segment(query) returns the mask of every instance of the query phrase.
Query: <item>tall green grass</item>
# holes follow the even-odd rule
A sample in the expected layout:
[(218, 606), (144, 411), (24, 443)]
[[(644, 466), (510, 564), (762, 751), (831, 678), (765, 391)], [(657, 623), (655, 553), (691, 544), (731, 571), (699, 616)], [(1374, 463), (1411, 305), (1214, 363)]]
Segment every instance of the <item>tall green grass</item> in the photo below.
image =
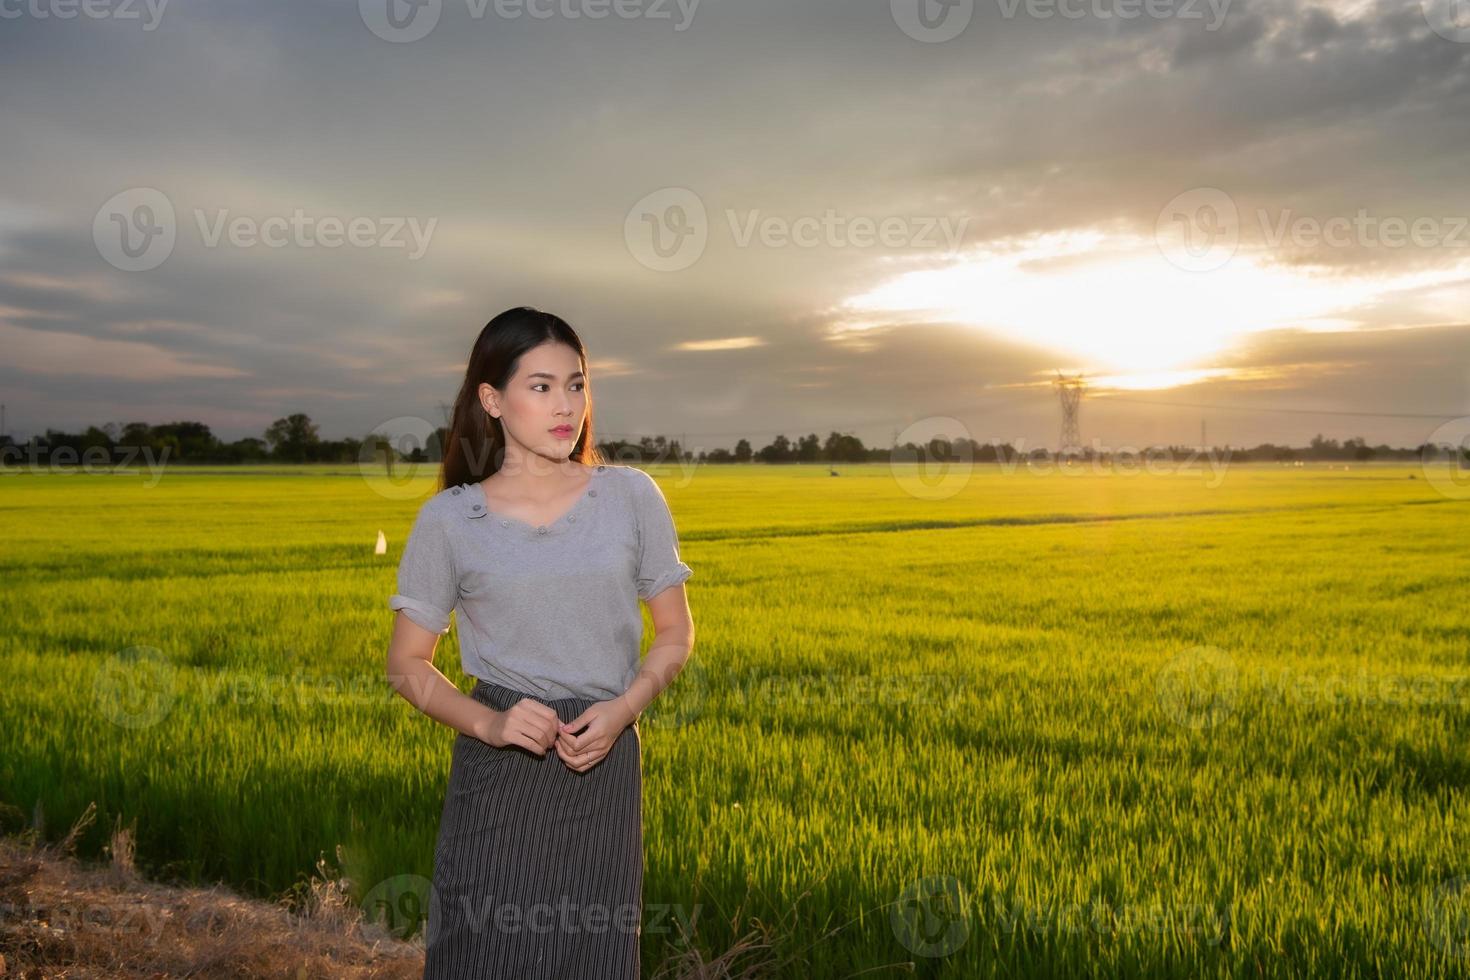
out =
[[(1432, 977), (1470, 970), (1470, 604), (1470, 502), (1440, 494), (1417, 467), (1235, 467), (1160, 474), (976, 469), (953, 495), (931, 498), (936, 479), (876, 466), (694, 468), (656, 470), (678, 523), (698, 636), (693, 662), (644, 716), (645, 962), (649, 971), (679, 950), (677, 920), (696, 913), (696, 946), (717, 954), (757, 922), (776, 928), (813, 978), (908, 962), (922, 976)], [(351, 469), (164, 472), (162, 479), (48, 474), (0, 478), (6, 524), (0, 798), (55, 837), (93, 800), (105, 814), (82, 844), (96, 853), (115, 817), (137, 824), (138, 863), (150, 872), (275, 895), (309, 874), (320, 854), (339, 861), (359, 897), (428, 877), (453, 735), (389, 693), (383, 674), (396, 560), (431, 476), (387, 497)], [(466, 691), (453, 632), (435, 662)], [(391, 547), (372, 554), (380, 528)]]

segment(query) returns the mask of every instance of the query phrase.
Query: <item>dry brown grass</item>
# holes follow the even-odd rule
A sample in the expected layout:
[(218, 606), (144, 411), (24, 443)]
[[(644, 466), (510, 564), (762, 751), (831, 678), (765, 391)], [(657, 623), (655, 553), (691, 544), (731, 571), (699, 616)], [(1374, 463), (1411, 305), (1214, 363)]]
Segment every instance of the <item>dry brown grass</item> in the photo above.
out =
[[(75, 858), (78, 835), (96, 818), (91, 806), (55, 845), (39, 844), (33, 831), (0, 840), (0, 977), (33, 980), (133, 980), (171, 978), (251, 980), (255, 978), (346, 978), (350, 980), (422, 978), (424, 953), (420, 943), (402, 942), (365, 917), (321, 861), (316, 877), (292, 899), (274, 903), (243, 897), (220, 885), (205, 889), (164, 885), (144, 880), (134, 868), (134, 831), (118, 825), (111, 832), (107, 864), (88, 867)], [(795, 961), (806, 948), (833, 937), (841, 926), (792, 951), (793, 923), (768, 923), (747, 919), (742, 904), (728, 917), (731, 930), (743, 923), (748, 931), (720, 956), (707, 956), (696, 948), (695, 936), (680, 936), (679, 950), (656, 973), (657, 980), (754, 980), (802, 972)]]
[(198, 978), (420, 978), (423, 970), (423, 949), (396, 939), (363, 920), (336, 880), (323, 876), (314, 879), (302, 901), (275, 904), (242, 897), (221, 886), (205, 889), (164, 886), (141, 879), (133, 866), (133, 833), (119, 826), (112, 832), (108, 866), (86, 867), (73, 857), (77, 836), (96, 816), (90, 807), (61, 842), (48, 846), (37, 843), (33, 834), (0, 841), (0, 976), (56, 980), (181, 977)]

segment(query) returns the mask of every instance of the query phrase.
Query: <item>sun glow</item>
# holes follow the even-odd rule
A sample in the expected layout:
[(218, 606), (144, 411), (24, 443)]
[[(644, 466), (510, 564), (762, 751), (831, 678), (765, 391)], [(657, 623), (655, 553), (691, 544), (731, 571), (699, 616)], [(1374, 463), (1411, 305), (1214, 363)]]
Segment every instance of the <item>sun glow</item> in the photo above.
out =
[(1150, 238), (1081, 231), (1036, 235), (977, 250), (949, 267), (908, 271), (842, 303), (833, 332), (838, 334), (900, 323), (945, 322), (969, 324), (1002, 337), (1053, 351), (1090, 372), (1110, 374), (1118, 387), (1164, 387), (1231, 373), (1209, 363), (1252, 332), (1288, 327), (1309, 330), (1348, 329), (1363, 325), (1358, 313), (1364, 304), (1395, 290), (1431, 286), (1464, 278), (1465, 266), (1389, 278), (1325, 273), (1316, 268), (1275, 264), (1242, 250), (1219, 268), (1206, 272), (1187, 271), (1170, 263)]

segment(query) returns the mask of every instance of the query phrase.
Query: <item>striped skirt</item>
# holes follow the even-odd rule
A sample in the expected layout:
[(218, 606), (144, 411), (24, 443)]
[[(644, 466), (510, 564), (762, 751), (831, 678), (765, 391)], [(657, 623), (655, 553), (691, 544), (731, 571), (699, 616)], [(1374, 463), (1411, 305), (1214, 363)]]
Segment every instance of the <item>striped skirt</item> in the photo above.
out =
[[(570, 770), (552, 747), (542, 757), (515, 746), (497, 748), (464, 734), (457, 734), (436, 847), (426, 941), (425, 980), (483, 980), (487, 978), (609, 980), (638, 980), (643, 871), (640, 738), (636, 722), (622, 731), (604, 758), (584, 773)], [(583, 699), (544, 699), (479, 679), (470, 696), (497, 710), (505, 710), (525, 696), (553, 708), (562, 722), (570, 722), (595, 701)]]

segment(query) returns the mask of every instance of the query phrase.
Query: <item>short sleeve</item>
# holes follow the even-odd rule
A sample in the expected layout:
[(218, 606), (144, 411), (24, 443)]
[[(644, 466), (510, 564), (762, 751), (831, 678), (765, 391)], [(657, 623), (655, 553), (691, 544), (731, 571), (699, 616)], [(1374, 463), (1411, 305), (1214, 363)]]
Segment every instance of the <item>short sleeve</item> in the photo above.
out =
[(446, 634), (449, 630), (450, 614), (458, 599), (458, 580), (448, 539), (439, 517), (427, 503), (420, 508), (406, 544), (397, 571), (397, 592), (388, 599), (388, 607), (393, 610), (402, 610), (409, 619), (433, 633)]
[(666, 589), (685, 581), (692, 575), (692, 568), (680, 560), (676, 528), (663, 493), (651, 476), (636, 467), (629, 467), (636, 475), (633, 497), (638, 533), (638, 555), (637, 590), (640, 598), (647, 601)]

